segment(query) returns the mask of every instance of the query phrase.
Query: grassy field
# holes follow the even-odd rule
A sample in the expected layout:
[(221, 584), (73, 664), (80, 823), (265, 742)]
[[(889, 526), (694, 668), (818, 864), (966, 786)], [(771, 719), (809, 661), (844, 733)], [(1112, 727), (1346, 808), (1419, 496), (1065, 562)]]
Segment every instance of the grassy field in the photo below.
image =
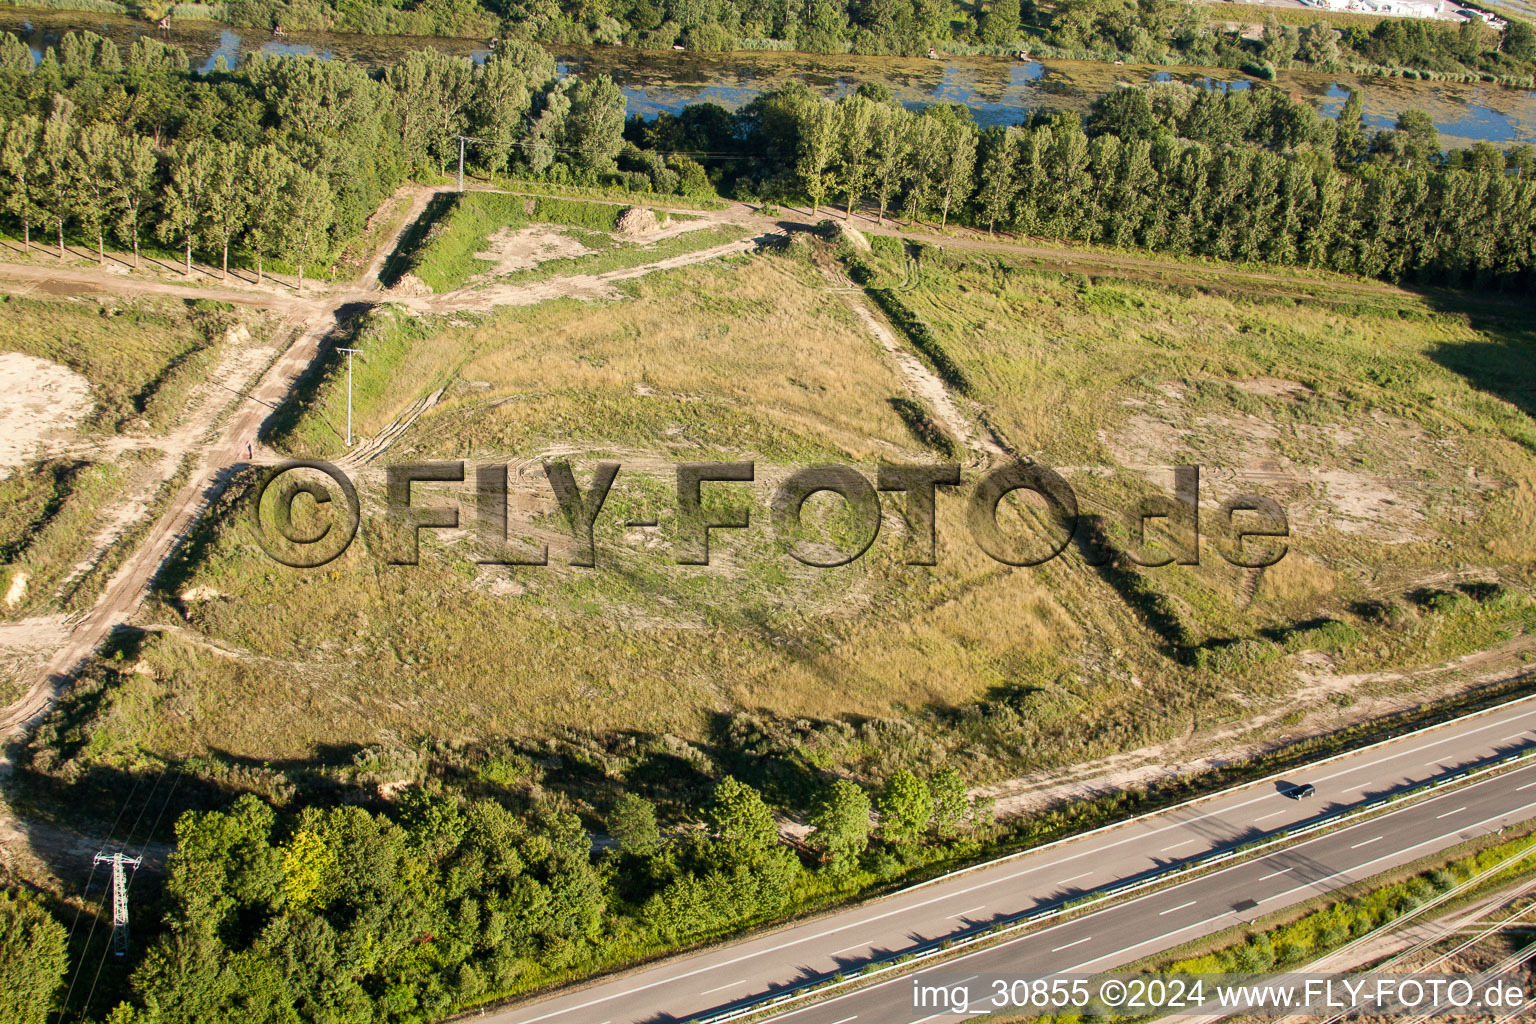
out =
[[(743, 237), (744, 231), (731, 227), (705, 228), (659, 239), (627, 239), (617, 232), (620, 217), (628, 206), (551, 197), (472, 192), (440, 195), (423, 217), (413, 239), (409, 240), (403, 266), (438, 294), (478, 283), (535, 280), (575, 273), (599, 273), (635, 266)], [(659, 227), (679, 219), (692, 220), (696, 215), (654, 211)], [(539, 230), (538, 225), (559, 225), (559, 230)]]
[[(905, 566), (897, 504), (888, 495), (882, 532), (866, 556), (840, 569), (810, 569), (786, 557), (768, 526), (768, 496), (788, 470), (816, 462), (848, 462), (871, 478), (877, 461), (936, 461), (892, 402), (910, 398), (900, 372), (804, 257), (768, 255), (704, 264), (627, 281), (618, 297), (435, 318), (382, 310), (361, 327), (354, 402), (357, 432), (369, 438), (441, 393), (358, 478), (366, 512), (360, 542), (324, 570), (285, 570), (257, 550), (234, 500), (141, 620), (176, 624), (145, 636), (101, 743), (223, 765), (339, 757), (382, 743), (486, 744), (559, 735), (619, 773), (636, 743), (707, 761), (725, 747), (777, 752), (809, 769), (837, 766), (878, 779), (897, 765), (955, 761), (980, 782), (1257, 722), (1282, 729), (1305, 713), (1341, 711), (1360, 698), (1413, 693), (1413, 668), (1518, 639), (1531, 627), (1532, 427), (1520, 402), (1533, 338), (1515, 313), (1493, 306), (1468, 312), (1402, 293), (1343, 300), (1315, 281), (1245, 294), (1047, 273), (1020, 261), (926, 253), (916, 282), (894, 292), (971, 383), (956, 404), (975, 429), (1062, 470), (1111, 540), (1128, 536), (1117, 514), (1135, 498), (1169, 491), (1174, 464), (1200, 464), (1206, 541), (1200, 566), (1092, 568), (1076, 550), (1036, 569), (1000, 565), (969, 541), (963, 495), (939, 498), (939, 565)], [(549, 544), (549, 566), (481, 566), (469, 485), (416, 485), (417, 504), (459, 500), (464, 532), (424, 536), (419, 566), (383, 564), (382, 464), (418, 458), (510, 463), (514, 539)], [(714, 459), (756, 461), (754, 484), (709, 485), (716, 507), (750, 505), (752, 528), (714, 534), (710, 567), (675, 565), (675, 462)], [(1291, 516), (1290, 553), (1262, 573), (1228, 566), (1212, 545), (1215, 505), (1240, 490), (1273, 496)], [(624, 463), (596, 529), (597, 569), (568, 566), (572, 545), (538, 464), (568, 456), (584, 485), (600, 458)], [(345, 366), (336, 362), (275, 442), (291, 455), (340, 456)], [(849, 534), (825, 495), (808, 502), (810, 530), (826, 542)], [(885, 246), (869, 259), (882, 285), (904, 279), (897, 255)], [(181, 607), (172, 595), (194, 585), (210, 597)]]
[(0, 351), (20, 352), (62, 364), (87, 378), (95, 408), (82, 426), (89, 433), (162, 431), (185, 410), (188, 393), (208, 370), (211, 351), (234, 319), (215, 305), (154, 299), (119, 299), (105, 305), (86, 299), (43, 300), (6, 294), (1, 298), (7, 328), (0, 336)]

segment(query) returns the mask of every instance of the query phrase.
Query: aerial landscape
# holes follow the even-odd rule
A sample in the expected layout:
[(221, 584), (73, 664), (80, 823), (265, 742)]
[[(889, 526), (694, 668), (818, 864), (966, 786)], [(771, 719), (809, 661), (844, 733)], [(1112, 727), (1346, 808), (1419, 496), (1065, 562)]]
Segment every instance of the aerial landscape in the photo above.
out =
[(228, 0), (222, 3), (35, 0), (0, 11), (0, 1021), (23, 1024), (885, 1022), (1004, 1020), (1515, 1020), (1536, 1000), (1536, 520), (1536, 13), (1524, 0), (808, 0)]

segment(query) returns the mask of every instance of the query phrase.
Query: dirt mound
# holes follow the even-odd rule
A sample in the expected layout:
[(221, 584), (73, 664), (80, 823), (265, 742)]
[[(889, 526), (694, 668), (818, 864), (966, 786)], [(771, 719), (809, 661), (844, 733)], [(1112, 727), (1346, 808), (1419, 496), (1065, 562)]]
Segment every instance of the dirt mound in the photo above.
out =
[(616, 233), (622, 236), (639, 236), (653, 233), (659, 229), (660, 223), (652, 210), (644, 207), (629, 207), (620, 214), (616, 222)]
[(832, 236), (837, 242), (845, 242), (857, 251), (868, 252), (872, 249), (866, 236), (855, 228), (844, 222), (836, 222), (833, 227)]
[(406, 273), (388, 290), (393, 294), (416, 297), (422, 297), (434, 294), (433, 289), (413, 273)]

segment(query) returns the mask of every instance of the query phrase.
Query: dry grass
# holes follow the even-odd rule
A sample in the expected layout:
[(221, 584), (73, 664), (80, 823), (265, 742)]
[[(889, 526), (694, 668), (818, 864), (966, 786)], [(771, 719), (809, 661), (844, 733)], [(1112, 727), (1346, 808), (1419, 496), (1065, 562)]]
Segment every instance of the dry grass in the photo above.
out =
[[(419, 397), (443, 387), (443, 399), (403, 433), (381, 462), (434, 457), (511, 462), (518, 533), (550, 543), (550, 567), (480, 567), (472, 534), (426, 538), (420, 566), (383, 565), (374, 519), (346, 556), (322, 570), (297, 573), (267, 561), (230, 509), (180, 585), (206, 586), (222, 595), (181, 610), (163, 602), (145, 618), (177, 623), (141, 651), (157, 695), (112, 727), (158, 753), (302, 758), (394, 737), (487, 738), (581, 730), (709, 737), (722, 713), (801, 723), (806, 758), (876, 773), (894, 760), (960, 759), (977, 779), (1077, 761), (1284, 711), (1322, 664), (1341, 672), (1416, 665), (1488, 645), (1528, 627), (1532, 467), (1527, 413), (1490, 391), (1505, 357), (1528, 358), (1525, 328), (1404, 298), (1358, 308), (1038, 274), (988, 259), (930, 267), (919, 289), (903, 293), (977, 385), (977, 407), (1019, 449), (1068, 468), (1091, 510), (1105, 512), (1167, 485), (1166, 465), (1184, 460), (1183, 437), (1205, 436), (1192, 461), (1237, 471), (1273, 457), (1303, 479), (1280, 490), (1300, 511), (1292, 555), (1257, 580), (1210, 555), (1201, 566), (1118, 576), (1095, 571), (1074, 553), (1036, 570), (1001, 567), (970, 544), (959, 497), (940, 499), (940, 565), (905, 567), (894, 503), (872, 552), (843, 569), (805, 569), (782, 554), (767, 528), (767, 497), (787, 468), (817, 461), (911, 461), (924, 457), (888, 401), (907, 393), (894, 368), (812, 269), (794, 259), (759, 257), (653, 275), (631, 283), (626, 299), (587, 304), (561, 300), (459, 322), (386, 314), (369, 327), (356, 385), (360, 432), (376, 434)], [(704, 458), (755, 459), (752, 530), (717, 533), (710, 568), (674, 565), (673, 463)], [(599, 568), (575, 570), (538, 462), (568, 454), (584, 481), (598, 457), (625, 463), (598, 528)], [(1407, 544), (1323, 516), (1336, 493), (1314, 490), (1316, 476), (1337, 470), (1385, 481), (1406, 500), (1426, 496)], [(335, 365), (285, 444), (293, 454), (335, 456), (344, 376)], [(1409, 602), (1407, 591), (1495, 578), (1505, 591)], [(1188, 656), (1207, 641), (1245, 641), (1218, 662)], [(417, 487), (418, 503), (449, 500), (468, 486)], [(359, 481), (374, 517), (383, 483), (372, 468)], [(874, 733), (816, 723), (883, 718)], [(1317, 616), (1342, 620), (1332, 631), (1296, 631)], [(748, 503), (748, 487), (728, 485), (720, 502)], [(1463, 486), (1465, 458), (1488, 486)], [(657, 529), (622, 525), (654, 516)]]

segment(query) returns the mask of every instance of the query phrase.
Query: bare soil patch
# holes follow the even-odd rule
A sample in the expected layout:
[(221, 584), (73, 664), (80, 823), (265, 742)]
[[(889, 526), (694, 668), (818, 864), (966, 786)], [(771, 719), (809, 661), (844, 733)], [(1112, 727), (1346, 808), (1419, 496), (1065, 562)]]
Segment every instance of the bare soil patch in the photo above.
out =
[(581, 256), (594, 251), (561, 229), (543, 225), (533, 225), (517, 229), (505, 227), (488, 237), (486, 250), (475, 254), (476, 258), (492, 262), (494, 266), (476, 279), (483, 280), (530, 268), (549, 260)]
[(7, 395), (7, 401), (0, 408), (0, 479), (7, 477), (15, 469), (39, 457), (46, 457), (72, 440), (75, 426), (91, 408), (92, 400), (86, 378), (62, 365), (26, 354), (7, 352), (0, 354), (0, 393)]

